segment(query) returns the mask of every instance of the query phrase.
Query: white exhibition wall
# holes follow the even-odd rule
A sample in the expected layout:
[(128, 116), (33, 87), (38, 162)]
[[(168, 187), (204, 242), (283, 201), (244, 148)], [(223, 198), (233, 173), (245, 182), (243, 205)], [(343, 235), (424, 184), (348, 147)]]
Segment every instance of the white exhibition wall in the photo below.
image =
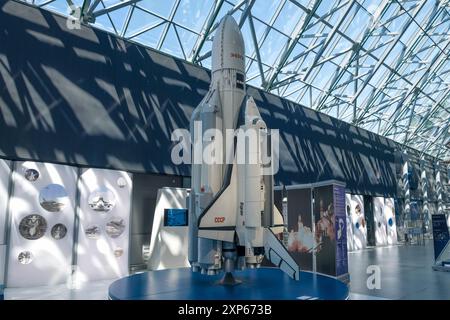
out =
[(10, 168), (10, 162), (2, 159), (0, 159), (0, 245), (4, 245), (6, 240), (6, 222), (7, 216), (6, 214), (9, 192)]
[(73, 167), (46, 163), (26, 162), (17, 162), (15, 171), (13, 173), (13, 183), (14, 187), (10, 203), (11, 227), (7, 276), (7, 287), (23, 287), (53, 285), (66, 282), (71, 271), (73, 240), (73, 227), (75, 215), (75, 203), (77, 170)]
[(347, 235), (347, 251), (351, 251), (355, 250), (354, 243), (353, 235), (354, 231), (354, 226), (352, 220), (352, 207), (351, 194), (346, 193), (345, 197), (346, 203), (346, 215)]
[(147, 267), (151, 270), (158, 270), (172, 268), (190, 267), (188, 259), (188, 226), (173, 226), (175, 227), (164, 226), (164, 209), (184, 209), (188, 207), (186, 201), (188, 194), (187, 189), (179, 188), (163, 188), (158, 190), (157, 202), (155, 210), (150, 245), (150, 256)]
[(393, 245), (397, 244), (397, 232), (396, 225), (395, 212), (395, 208), (394, 199), (392, 198), (385, 198), (384, 212), (387, 225), (387, 242), (389, 245)]
[(387, 223), (385, 213), (385, 197), (374, 197), (373, 199), (374, 221), (376, 246), (384, 246), (388, 244), (387, 233)]
[(126, 172), (103, 169), (84, 169), (79, 180), (80, 200), (79, 220), (80, 224), (78, 236), (76, 282), (81, 283), (92, 280), (111, 279), (122, 277), (128, 274), (129, 245), (129, 233), (131, 202), (132, 180), (131, 175)]
[(0, 288), (4, 283), (4, 278), (6, 255), (6, 242), (7, 208), (9, 187), (10, 175), (10, 162), (2, 159), (0, 159)]
[(352, 222), (353, 222), (353, 242), (355, 250), (360, 250), (366, 248), (367, 244), (367, 225), (365, 220), (364, 209), (364, 199), (362, 195), (352, 195), (351, 198)]
[[(397, 231), (396, 226), (394, 200), (393, 198), (373, 197), (374, 222), (376, 245), (379, 246), (392, 245), (397, 244)], [(349, 251), (360, 250), (366, 248), (367, 244), (367, 225), (365, 220), (364, 203), (364, 197), (361, 195), (354, 195), (346, 194), (346, 202), (347, 212), (350, 208), (351, 216), (347, 215), (347, 232), (348, 236), (347, 247)]]

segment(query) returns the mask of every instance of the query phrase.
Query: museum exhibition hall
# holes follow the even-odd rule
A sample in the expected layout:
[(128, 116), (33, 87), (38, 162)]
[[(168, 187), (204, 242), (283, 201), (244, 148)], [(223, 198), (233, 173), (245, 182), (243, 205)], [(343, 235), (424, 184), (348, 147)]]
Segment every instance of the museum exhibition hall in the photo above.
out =
[[(304, 300), (450, 300), (450, 1), (443, 0), (0, 0), (0, 300), (69, 300), (151, 300), (193, 301), (262, 300), (253, 309), (241, 304), (230, 306), (232, 314), (268, 315), (272, 312), (270, 301), (289, 300), (297, 304)], [(177, 314), (214, 316), (214, 309), (195, 309), (186, 302)]]

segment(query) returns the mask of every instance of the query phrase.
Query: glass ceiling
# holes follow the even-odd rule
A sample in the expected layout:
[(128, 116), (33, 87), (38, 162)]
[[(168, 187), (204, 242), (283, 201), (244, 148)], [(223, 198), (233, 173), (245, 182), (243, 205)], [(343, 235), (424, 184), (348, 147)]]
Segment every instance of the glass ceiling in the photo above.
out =
[(392, 139), (398, 142), (443, 159), (450, 159), (450, 0), (444, 0), (274, 0), (34, 0), (27, 2), (67, 15), (72, 13), (69, 7), (76, 8), (72, 14), (83, 21), (127, 39), (134, 41), (209, 68), (211, 64), (211, 37), (221, 18), (230, 12), (239, 24), (246, 41), (247, 83)]

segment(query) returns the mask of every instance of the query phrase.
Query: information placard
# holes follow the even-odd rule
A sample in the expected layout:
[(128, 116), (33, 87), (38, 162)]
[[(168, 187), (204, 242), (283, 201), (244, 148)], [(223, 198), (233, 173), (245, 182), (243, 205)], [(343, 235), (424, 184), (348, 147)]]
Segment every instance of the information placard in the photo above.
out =
[(432, 217), (433, 234), (434, 248), (435, 260), (438, 260), (450, 239), (449, 232), (448, 228), (445, 214), (433, 214)]

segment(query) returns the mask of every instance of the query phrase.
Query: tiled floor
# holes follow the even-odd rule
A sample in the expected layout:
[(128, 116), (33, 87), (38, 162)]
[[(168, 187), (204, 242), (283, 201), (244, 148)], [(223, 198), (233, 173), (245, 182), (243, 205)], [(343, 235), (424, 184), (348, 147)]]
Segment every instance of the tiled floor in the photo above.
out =
[[(398, 299), (439, 299), (450, 300), (450, 272), (445, 272), (433, 271), (432, 267), (434, 260), (433, 244), (428, 240), (424, 246), (398, 246), (370, 249), (363, 251), (349, 253), (350, 291), (354, 294), (356, 299), (359, 297), (369, 296), (375, 298)], [(367, 267), (371, 265), (375, 265), (380, 267), (381, 277), (380, 289), (369, 290), (367, 287)]]
[(28, 289), (18, 288), (9, 288), (5, 289), (5, 300), (108, 300), (108, 290), (109, 286), (112, 282), (112, 280), (104, 280), (100, 281), (90, 282), (85, 284), (78, 289), (74, 290), (69, 289), (65, 284), (55, 286), (27, 288)]
[[(398, 246), (368, 249), (363, 251), (349, 253), (349, 261), (351, 282), (350, 287), (351, 293), (350, 300), (410, 299), (450, 299), (450, 272), (440, 272), (432, 270), (433, 258), (433, 246), (431, 242), (427, 242), (425, 246)], [(103, 300), (108, 298), (107, 293), (111, 280), (88, 283), (76, 290), (71, 290), (65, 285), (24, 289), (17, 289), (9, 288), (5, 290), (5, 299), (68, 299)], [(367, 268), (370, 264), (379, 266), (381, 274), (381, 288), (372, 290), (367, 289)]]

